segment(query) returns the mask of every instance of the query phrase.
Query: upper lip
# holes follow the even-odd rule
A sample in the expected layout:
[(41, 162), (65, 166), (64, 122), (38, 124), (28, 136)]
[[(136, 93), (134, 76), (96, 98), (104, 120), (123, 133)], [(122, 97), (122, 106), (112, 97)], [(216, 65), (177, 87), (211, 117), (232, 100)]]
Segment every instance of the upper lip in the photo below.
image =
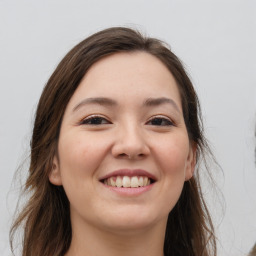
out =
[(114, 176), (126, 176), (130, 177), (135, 176), (145, 176), (155, 181), (157, 180), (155, 176), (147, 171), (146, 171), (142, 169), (119, 169), (107, 174), (104, 176), (100, 177), (99, 181), (100, 180), (104, 180)]

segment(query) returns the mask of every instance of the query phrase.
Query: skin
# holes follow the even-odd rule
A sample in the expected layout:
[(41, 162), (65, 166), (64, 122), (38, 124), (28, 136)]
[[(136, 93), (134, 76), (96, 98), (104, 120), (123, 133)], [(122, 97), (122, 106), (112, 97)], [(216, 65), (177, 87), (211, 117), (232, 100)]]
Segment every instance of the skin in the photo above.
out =
[[(192, 177), (195, 165), (195, 147), (191, 146), (184, 121), (180, 96), (176, 82), (173, 76), (160, 60), (144, 51), (134, 53), (118, 53), (104, 58), (95, 63), (85, 75), (66, 108), (61, 127), (58, 145), (58, 156), (54, 157), (53, 169), (49, 177), (51, 183), (63, 186), (70, 202), (72, 230), (72, 239), (70, 248), (66, 256), (90, 255), (95, 256), (106, 255), (141, 255), (156, 256), (163, 255), (163, 248), (166, 224), (169, 213), (175, 205), (181, 193), (185, 181)], [(124, 168), (145, 170), (156, 177), (156, 181), (148, 191), (135, 196), (124, 195), (117, 193), (101, 183), (99, 179), (110, 172)], [(102, 97), (115, 101), (114, 105), (101, 102), (85, 103), (89, 98)], [(165, 97), (173, 101), (147, 105), (143, 104), (146, 100)], [(97, 119), (90, 118), (96, 115)]]

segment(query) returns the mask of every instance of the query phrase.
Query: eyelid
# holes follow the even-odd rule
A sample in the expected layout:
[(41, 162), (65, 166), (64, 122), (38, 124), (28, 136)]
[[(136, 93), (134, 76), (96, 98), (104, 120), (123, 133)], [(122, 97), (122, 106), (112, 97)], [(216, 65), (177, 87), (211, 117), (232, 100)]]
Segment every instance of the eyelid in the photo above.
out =
[(161, 125), (164, 126), (175, 126), (175, 122), (170, 117), (163, 115), (157, 115), (150, 117), (150, 118), (146, 123), (146, 124), (155, 119), (161, 119), (169, 121), (171, 124), (167, 125)]
[(107, 121), (108, 122), (100, 125), (111, 124), (111, 120), (110, 122), (109, 119), (106, 117), (100, 114), (91, 114), (93, 115), (89, 115), (81, 119), (79, 123), (81, 125), (95, 125), (96, 127), (96, 124), (86, 124), (85, 121), (88, 121), (93, 119), (94, 118), (99, 118), (103, 119)]

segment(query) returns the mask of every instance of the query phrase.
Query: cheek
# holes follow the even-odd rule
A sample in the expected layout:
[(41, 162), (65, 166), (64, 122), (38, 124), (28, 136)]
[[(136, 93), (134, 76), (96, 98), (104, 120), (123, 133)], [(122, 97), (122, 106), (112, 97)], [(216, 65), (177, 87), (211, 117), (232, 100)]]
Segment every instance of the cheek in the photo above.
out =
[(102, 145), (102, 143), (93, 136), (87, 136), (82, 132), (80, 133), (70, 133), (60, 138), (58, 147), (59, 157), (59, 163), (61, 178), (63, 186), (71, 205), (72, 206), (78, 209), (82, 201), (90, 202), (89, 196), (93, 190), (95, 180), (95, 174), (99, 165), (104, 158), (106, 150), (106, 144)]
[(185, 136), (180, 138), (175, 138), (168, 140), (164, 140), (158, 148), (158, 163), (162, 171), (161, 174), (161, 178), (163, 182), (161, 192), (161, 204), (163, 205), (162, 209), (164, 214), (168, 215), (173, 208), (177, 202), (181, 194), (184, 185), (185, 179), (185, 172), (188, 153), (189, 144)]
[(85, 147), (82, 142), (78, 139), (71, 138), (67, 137), (66, 136), (64, 140), (63, 138), (59, 144), (58, 153), (59, 151), (60, 167), (61, 173), (63, 174), (67, 172), (79, 172), (80, 169), (81, 171), (81, 167), (83, 167), (87, 161), (88, 153), (91, 151), (88, 151), (88, 147)]
[(67, 175), (68, 176), (72, 174), (72, 178), (84, 176), (91, 175), (93, 174), (104, 157), (107, 151), (108, 145), (109, 144), (107, 140), (102, 140), (97, 136), (93, 136), (87, 135), (86, 137), (82, 130), (80, 133), (74, 134), (71, 133), (60, 139), (59, 147), (58, 148), (60, 163), (60, 168), (62, 176)]
[(184, 173), (187, 161), (189, 149), (189, 144), (188, 139), (184, 136), (180, 136), (182, 137), (177, 137), (171, 138), (167, 140), (162, 141), (161, 146), (159, 146), (159, 153), (158, 155), (161, 160), (160, 161), (161, 164), (166, 175), (184, 175)]

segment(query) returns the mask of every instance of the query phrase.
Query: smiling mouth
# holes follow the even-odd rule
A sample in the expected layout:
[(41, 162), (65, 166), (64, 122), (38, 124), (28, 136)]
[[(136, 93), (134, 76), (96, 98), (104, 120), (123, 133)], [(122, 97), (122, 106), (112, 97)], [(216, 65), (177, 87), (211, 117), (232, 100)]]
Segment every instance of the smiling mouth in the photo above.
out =
[(132, 177), (126, 176), (114, 176), (101, 180), (101, 182), (108, 186), (122, 188), (120, 187), (129, 188), (136, 188), (149, 186), (151, 184), (155, 182), (154, 180), (148, 177), (144, 176), (130, 176)]

